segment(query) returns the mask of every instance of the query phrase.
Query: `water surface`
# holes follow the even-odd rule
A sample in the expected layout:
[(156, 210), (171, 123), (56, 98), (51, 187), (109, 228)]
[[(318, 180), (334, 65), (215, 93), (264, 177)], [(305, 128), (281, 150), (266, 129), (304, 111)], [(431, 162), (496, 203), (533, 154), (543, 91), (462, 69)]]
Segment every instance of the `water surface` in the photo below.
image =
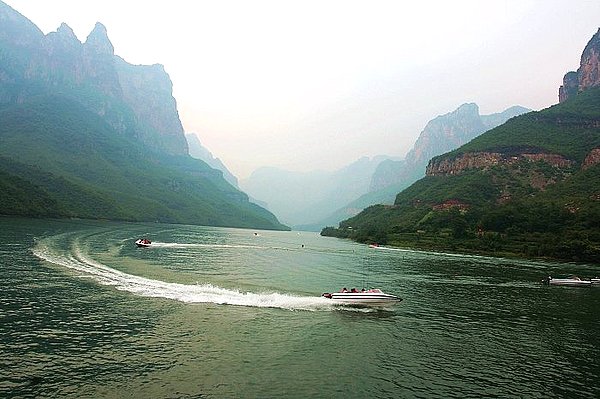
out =
[[(599, 274), (598, 266), (535, 262), (397, 250), (375, 250), (359, 244), (303, 232), (275, 232), (174, 225), (78, 221), (47, 221), (3, 218), (0, 223), (0, 397), (152, 397), (156, 398), (287, 397), (415, 398), (516, 397), (545, 398), (600, 396), (600, 288), (546, 287), (538, 283), (547, 274), (574, 273), (589, 277)], [(385, 309), (362, 309), (334, 306), (319, 294), (344, 287), (378, 287), (405, 299), (400, 305)], [(132, 242), (143, 235), (154, 241), (153, 248), (136, 248)]]

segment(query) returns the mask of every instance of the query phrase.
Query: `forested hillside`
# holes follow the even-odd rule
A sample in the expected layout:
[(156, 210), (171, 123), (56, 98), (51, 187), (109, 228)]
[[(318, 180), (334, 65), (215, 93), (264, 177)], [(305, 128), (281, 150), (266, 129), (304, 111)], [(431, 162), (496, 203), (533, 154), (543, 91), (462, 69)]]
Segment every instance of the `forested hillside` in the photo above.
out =
[(569, 260), (600, 262), (600, 88), (591, 88), (564, 102), (539, 112), (534, 112), (514, 118), (454, 151), (435, 158), (429, 164), (426, 176), (399, 194), (393, 206), (372, 206), (355, 217), (342, 222), (338, 228), (325, 228), (321, 234), (350, 238), (360, 241), (422, 248), (452, 250), (482, 253), (551, 257)]

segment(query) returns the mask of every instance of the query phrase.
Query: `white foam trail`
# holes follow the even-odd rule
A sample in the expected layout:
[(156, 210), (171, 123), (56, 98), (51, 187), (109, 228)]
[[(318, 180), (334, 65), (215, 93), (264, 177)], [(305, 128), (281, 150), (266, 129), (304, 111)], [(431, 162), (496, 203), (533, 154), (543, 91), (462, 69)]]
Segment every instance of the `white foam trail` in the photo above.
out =
[(293, 310), (331, 310), (336, 308), (326, 298), (293, 296), (279, 293), (269, 293), (259, 294), (226, 289), (207, 284), (199, 285), (190, 285), (165, 282), (128, 274), (114, 269), (86, 257), (78, 248), (74, 248), (73, 253), (68, 255), (55, 254), (48, 246), (40, 242), (33, 250), (34, 255), (48, 262), (74, 270), (86, 276), (92, 278), (101, 284), (113, 286), (117, 289), (148, 297), (166, 298), (188, 303), (205, 303), (226, 304), (243, 306), (279, 308)]
[(238, 249), (242, 248), (247, 249), (267, 249), (267, 247), (252, 245), (244, 245), (222, 244), (193, 243), (175, 243), (157, 242), (153, 241), (150, 247), (173, 248), (233, 248)]

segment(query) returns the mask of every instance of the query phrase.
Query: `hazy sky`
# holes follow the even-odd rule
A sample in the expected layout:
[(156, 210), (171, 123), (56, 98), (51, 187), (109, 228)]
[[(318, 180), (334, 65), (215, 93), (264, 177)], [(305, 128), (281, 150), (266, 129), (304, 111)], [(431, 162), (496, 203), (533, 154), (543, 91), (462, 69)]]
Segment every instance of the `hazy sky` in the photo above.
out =
[(48, 33), (56, 30), (62, 21), (68, 24), (83, 42), (98, 20), (105, 25), (116, 54), (133, 64), (163, 64), (174, 84), (174, 93), (185, 131), (197, 133), (202, 143), (242, 179), (261, 166), (275, 166), (292, 170), (337, 169), (363, 156), (386, 155), (405, 156), (428, 120), (451, 111), (466, 102), (476, 102), (483, 114), (494, 113), (516, 104), (539, 110), (557, 102), (557, 92), (565, 72), (577, 69), (583, 48), (600, 26), (600, 0), (377, 1), (279, 0), (272, 1), (94, 0), (3, 0)]

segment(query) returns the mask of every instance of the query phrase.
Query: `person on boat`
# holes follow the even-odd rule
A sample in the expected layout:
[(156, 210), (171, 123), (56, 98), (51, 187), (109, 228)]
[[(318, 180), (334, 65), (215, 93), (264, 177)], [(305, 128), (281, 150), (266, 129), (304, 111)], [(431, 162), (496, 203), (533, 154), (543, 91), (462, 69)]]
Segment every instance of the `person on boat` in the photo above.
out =
[(356, 288), (352, 288), (351, 291), (353, 293), (357, 293), (358, 292)]
[(343, 293), (347, 293), (348, 291), (346, 287), (345, 287), (340, 291)]

